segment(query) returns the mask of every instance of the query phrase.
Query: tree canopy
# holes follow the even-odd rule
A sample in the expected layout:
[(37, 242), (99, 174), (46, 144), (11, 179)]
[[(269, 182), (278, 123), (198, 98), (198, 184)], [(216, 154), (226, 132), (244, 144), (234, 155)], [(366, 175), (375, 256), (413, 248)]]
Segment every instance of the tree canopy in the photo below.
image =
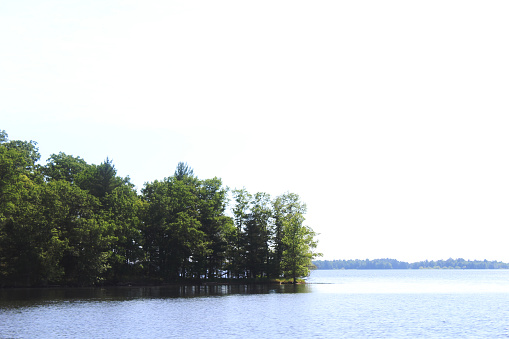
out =
[(228, 190), (219, 178), (199, 179), (187, 163), (179, 163), (173, 175), (149, 182), (138, 192), (128, 177), (119, 177), (112, 160), (108, 158), (100, 165), (88, 164), (84, 159), (63, 153), (52, 154), (45, 164), (39, 164), (40, 156), (36, 141), (9, 140), (6, 131), (0, 131), (0, 286), (42, 286), (52, 284), (75, 286), (85, 286), (99, 284), (152, 283), (199, 281), (206, 279), (250, 279), (255, 280), (286, 278), (294, 279), (308, 274), (316, 245), (315, 234), (312, 229), (304, 225), (305, 206), (295, 193), (286, 193), (274, 198), (262, 191), (252, 194), (243, 189)]

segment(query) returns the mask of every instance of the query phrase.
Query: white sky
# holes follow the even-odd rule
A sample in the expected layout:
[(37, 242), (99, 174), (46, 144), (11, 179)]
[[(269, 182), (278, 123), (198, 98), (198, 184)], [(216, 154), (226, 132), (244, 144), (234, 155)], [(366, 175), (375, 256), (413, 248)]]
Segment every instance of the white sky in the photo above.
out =
[(319, 249), (326, 259), (391, 258), (408, 261), (455, 258), (501, 260), (509, 262), (509, 61), (509, 3), (505, 1), (432, 0), (420, 1), (339, 0), (173, 1), (82, 0), (13, 1), (0, 0), (0, 129), (5, 129), (11, 139), (37, 140), (44, 160), (61, 151), (97, 164), (109, 156), (122, 176), (129, 175), (136, 186), (172, 175), (179, 160), (189, 164), (200, 178), (221, 177), (225, 185), (278, 195), (288, 191), (299, 194), (308, 207), (307, 224), (319, 233)]

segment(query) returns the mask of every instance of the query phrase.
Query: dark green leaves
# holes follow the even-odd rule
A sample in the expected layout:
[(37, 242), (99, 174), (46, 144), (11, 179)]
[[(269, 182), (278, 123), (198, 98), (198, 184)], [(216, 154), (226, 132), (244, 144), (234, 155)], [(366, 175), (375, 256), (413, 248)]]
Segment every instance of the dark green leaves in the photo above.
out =
[(0, 130), (0, 286), (32, 286), (52, 284), (77, 285), (113, 284), (131, 281), (158, 283), (185, 280), (217, 279), (225, 277), (262, 279), (305, 275), (316, 244), (312, 230), (303, 225), (305, 208), (297, 195), (288, 193), (273, 199), (266, 193), (249, 194), (245, 189), (233, 191), (232, 217), (227, 211), (229, 191), (218, 178), (201, 180), (196, 177), (192, 168), (182, 162), (178, 164), (173, 176), (146, 184), (139, 195), (128, 178), (120, 178), (111, 160), (107, 159), (99, 165), (87, 164), (83, 159), (62, 153), (53, 154), (44, 166), (37, 164), (40, 156), (35, 141), (9, 141), (5, 132)]

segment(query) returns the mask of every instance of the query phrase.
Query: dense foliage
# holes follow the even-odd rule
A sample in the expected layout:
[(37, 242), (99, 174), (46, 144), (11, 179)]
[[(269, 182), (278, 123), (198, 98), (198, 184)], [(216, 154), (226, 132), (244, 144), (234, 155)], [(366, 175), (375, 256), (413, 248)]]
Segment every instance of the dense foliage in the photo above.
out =
[(229, 192), (218, 178), (199, 180), (187, 164), (179, 163), (174, 174), (162, 180), (146, 183), (139, 195), (129, 178), (119, 177), (113, 163), (108, 159), (98, 165), (88, 164), (84, 159), (61, 153), (51, 155), (44, 166), (37, 163), (40, 158), (36, 142), (10, 141), (5, 131), (0, 131), (0, 286), (81, 285), (112, 284), (132, 282), (153, 283), (225, 278), (236, 279), (251, 278), (255, 280), (285, 277), (294, 279), (308, 274), (316, 245), (312, 229), (304, 225), (305, 206), (296, 194), (287, 193), (273, 199), (266, 193), (249, 194), (245, 189), (232, 191), (231, 215), (228, 214)]
[(495, 261), (489, 261), (485, 260), (481, 261), (475, 260), (473, 261), (461, 259), (454, 259), (450, 258), (446, 260), (430, 261), (429, 260), (411, 263), (398, 261), (394, 259), (356, 260), (323, 260), (313, 261), (313, 263), (317, 269), (509, 269), (509, 264)]

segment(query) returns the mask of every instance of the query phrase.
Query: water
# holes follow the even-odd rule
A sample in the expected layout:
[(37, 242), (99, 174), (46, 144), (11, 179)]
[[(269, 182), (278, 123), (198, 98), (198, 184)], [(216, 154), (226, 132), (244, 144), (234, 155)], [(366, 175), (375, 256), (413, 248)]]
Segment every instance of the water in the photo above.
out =
[(169, 287), (132, 287), (97, 289), (16, 289), (0, 290), (0, 338), (54, 338), (58, 337), (105, 338), (319, 338), (502, 338), (509, 337), (509, 270), (413, 270), (353, 271), (313, 271), (306, 285)]

